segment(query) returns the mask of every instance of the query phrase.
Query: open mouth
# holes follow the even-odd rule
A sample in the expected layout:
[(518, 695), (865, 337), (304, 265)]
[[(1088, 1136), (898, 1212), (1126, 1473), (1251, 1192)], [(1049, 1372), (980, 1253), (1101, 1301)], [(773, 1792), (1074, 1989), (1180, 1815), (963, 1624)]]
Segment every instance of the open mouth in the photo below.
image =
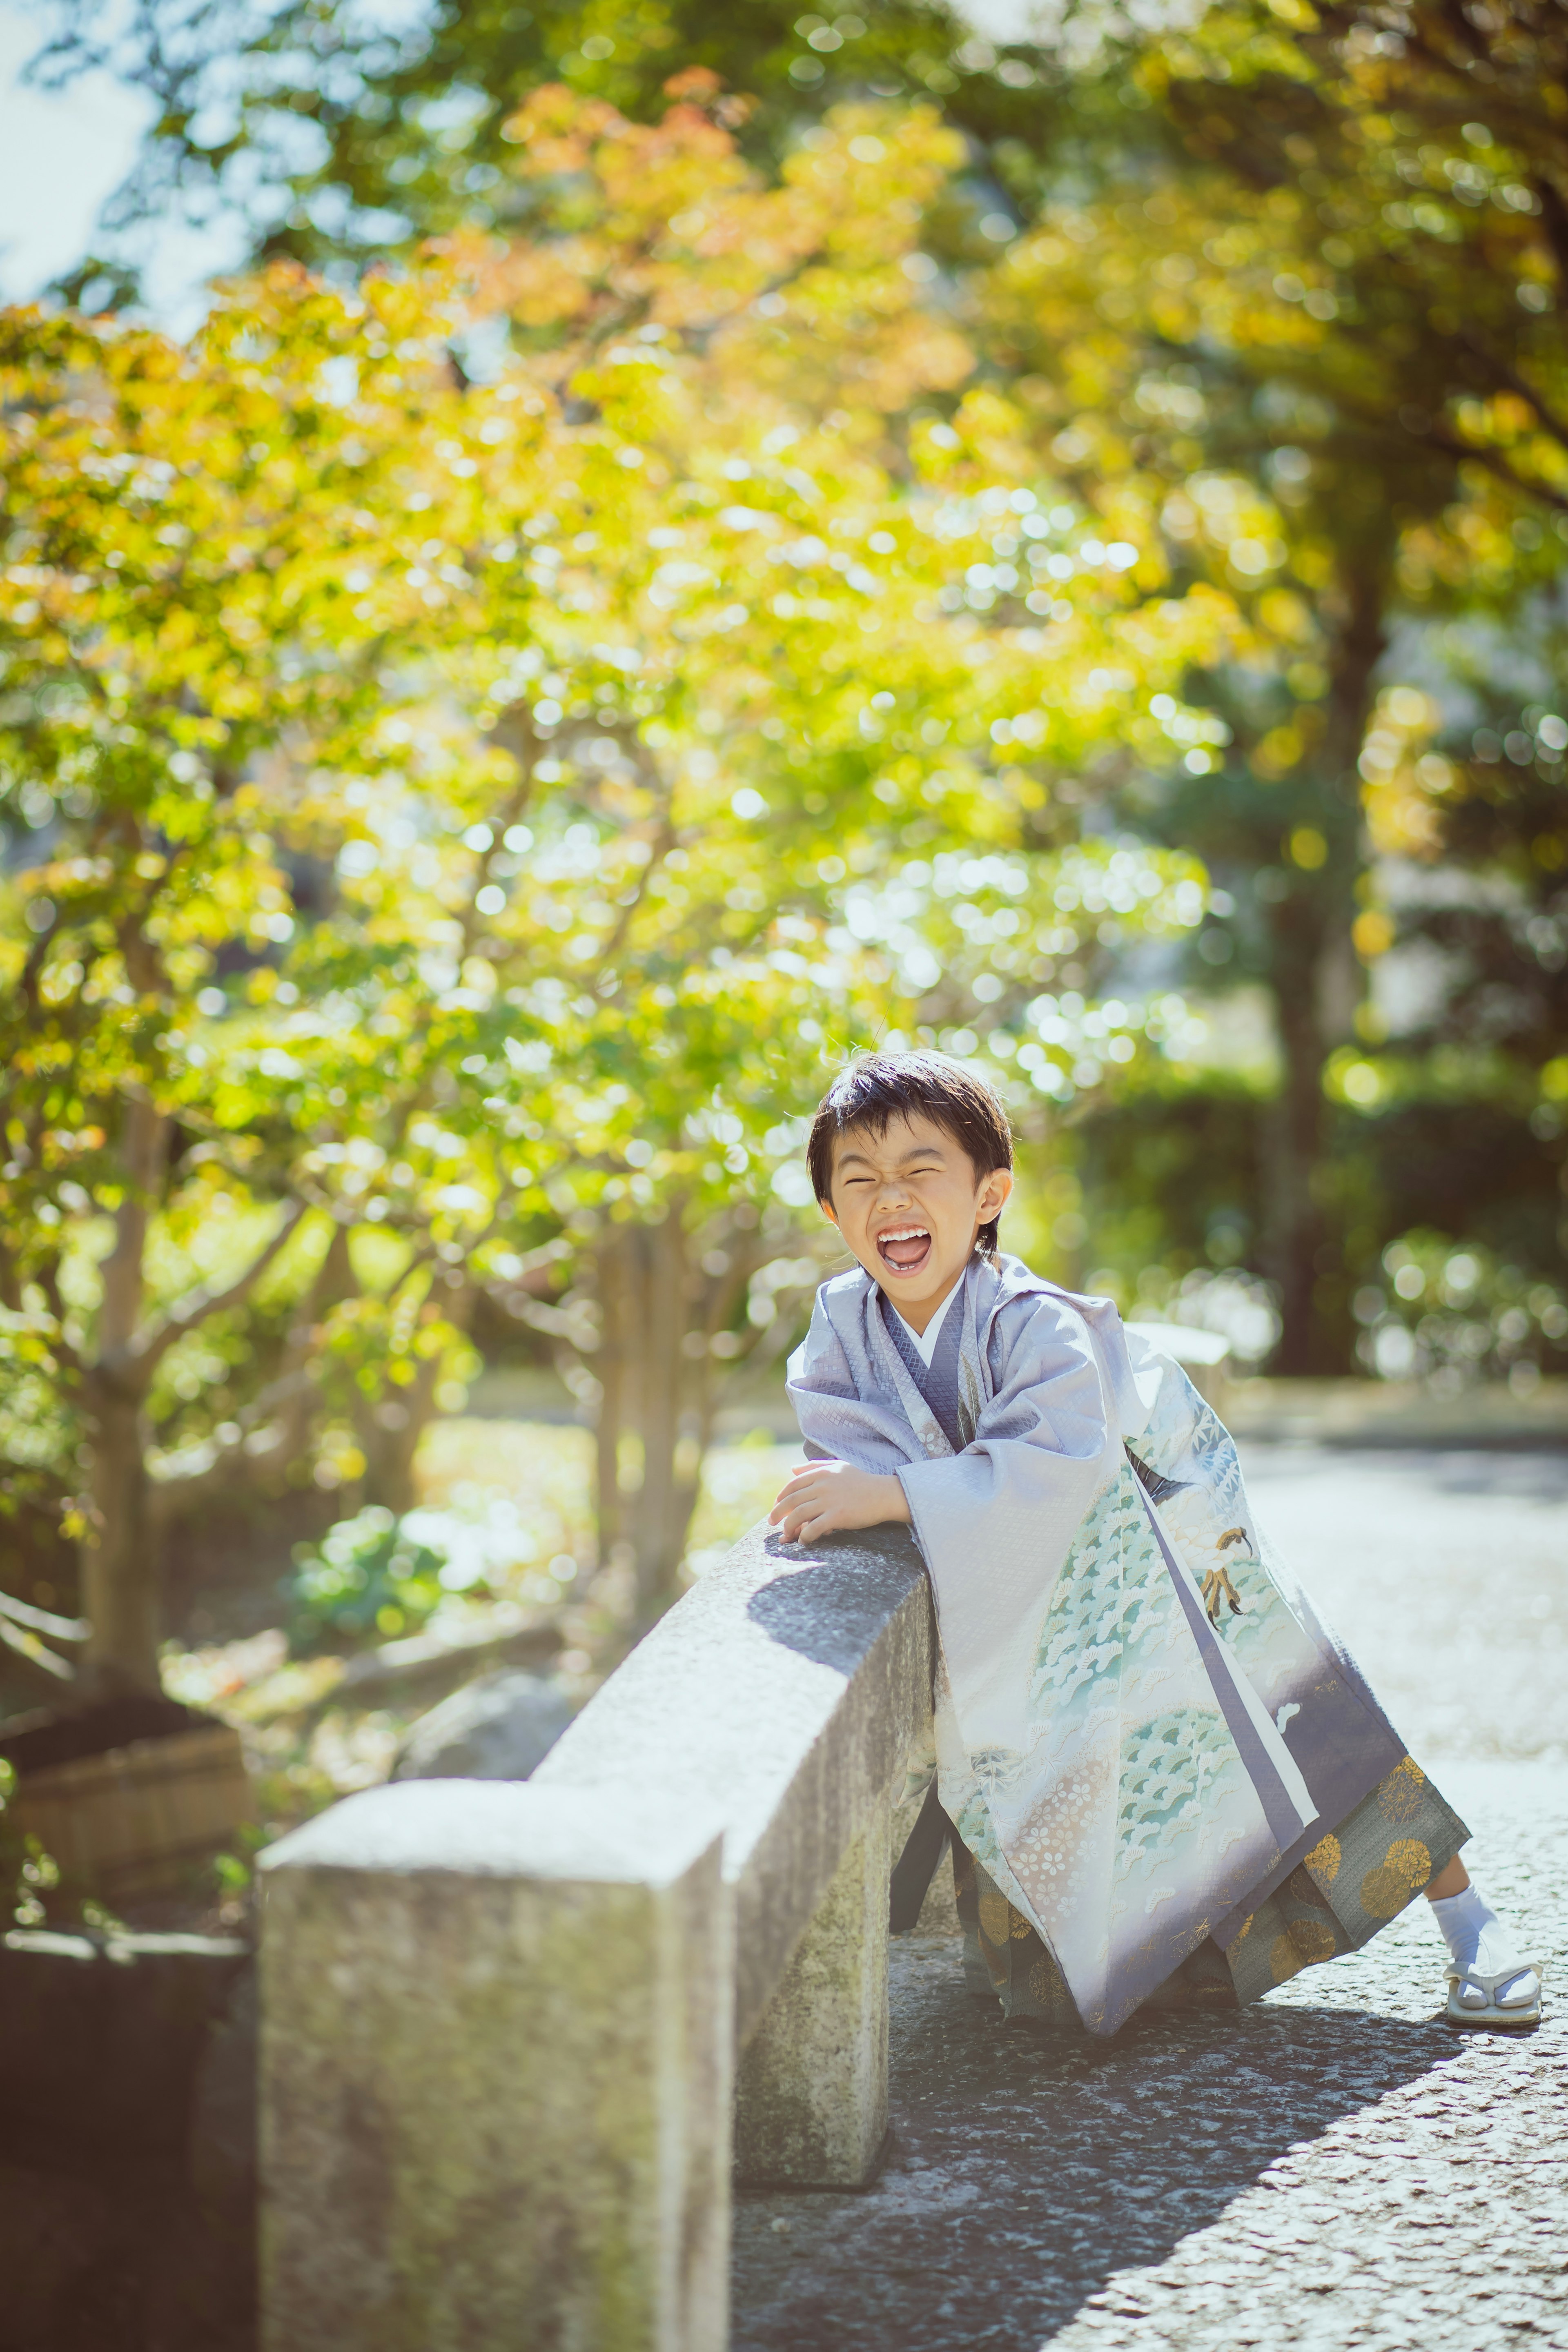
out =
[(878, 1253), (884, 1265), (894, 1274), (910, 1275), (921, 1272), (929, 1259), (933, 1243), (929, 1229), (914, 1226), (889, 1230), (877, 1237)]

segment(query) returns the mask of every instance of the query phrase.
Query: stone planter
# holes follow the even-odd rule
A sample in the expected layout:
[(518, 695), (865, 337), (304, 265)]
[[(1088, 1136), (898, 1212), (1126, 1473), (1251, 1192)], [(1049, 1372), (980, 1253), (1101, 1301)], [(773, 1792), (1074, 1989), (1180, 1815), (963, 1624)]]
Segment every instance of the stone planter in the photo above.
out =
[(188, 1935), (12, 1930), (0, 1937), (0, 2273), (5, 2282), (0, 2338), (7, 2352), (255, 2352), (255, 1993), (250, 1953), (243, 1940)]
[(8, 1833), (36, 1837), (56, 1864), (66, 1886), (116, 1900), (174, 1891), (191, 1869), (224, 1848), (255, 1812), (238, 1733), (232, 1727), (166, 1700), (118, 1701), (78, 1717), (33, 1718), (0, 1736), (0, 1751), (15, 1767), (17, 1783), (5, 1816)]

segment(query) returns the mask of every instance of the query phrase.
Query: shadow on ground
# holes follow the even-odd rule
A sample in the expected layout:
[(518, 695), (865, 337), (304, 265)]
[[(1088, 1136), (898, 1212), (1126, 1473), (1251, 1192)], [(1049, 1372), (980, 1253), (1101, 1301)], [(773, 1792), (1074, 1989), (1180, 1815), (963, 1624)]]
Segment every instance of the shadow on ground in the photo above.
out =
[(1045, 2343), (1120, 2271), (1157, 2265), (1181, 2242), (1215, 2221), (1281, 2157), (1457, 2060), (1456, 2038), (1439, 2022), (1406, 2022), (1352, 2008), (1256, 2008), (1238, 2016), (1135, 2020), (1111, 2042), (1042, 2040), (1001, 2021), (966, 1994), (955, 1938), (903, 1938), (894, 1958), (893, 2147), (882, 2179), (864, 2195), (742, 2198), (738, 2209), (735, 2347), (900, 2347), (900, 2352)]
[(892, 2158), (880, 2180), (863, 2196), (744, 2197), (737, 2202), (733, 2352), (1218, 2352), (1251, 2345), (1279, 2352), (1486, 2352), (1523, 2342), (1568, 2348), (1568, 2150), (1561, 2123), (1568, 2095), (1568, 2024), (1552, 2000), (1568, 1966), (1568, 1771), (1560, 1765), (1455, 1761), (1440, 1767), (1440, 1786), (1477, 1832), (1470, 1859), (1546, 1966), (1547, 2021), (1534, 2035), (1452, 2033), (1439, 2020), (1443, 1948), (1419, 1899), (1359, 1953), (1307, 1971), (1240, 2014), (1135, 2019), (1112, 2042), (1035, 2040), (968, 1998), (956, 1937), (928, 1933), (895, 1939), (892, 1972)]

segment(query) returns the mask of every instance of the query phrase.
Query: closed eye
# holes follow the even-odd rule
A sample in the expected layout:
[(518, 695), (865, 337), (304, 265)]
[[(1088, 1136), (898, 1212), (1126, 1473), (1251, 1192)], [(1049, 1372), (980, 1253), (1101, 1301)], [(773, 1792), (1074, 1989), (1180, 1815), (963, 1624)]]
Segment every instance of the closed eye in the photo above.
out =
[[(945, 1171), (945, 1162), (929, 1162), (902, 1170), (901, 1176), (904, 1181), (918, 1177), (942, 1175)], [(882, 1180), (874, 1174), (844, 1174), (838, 1180), (845, 1188), (879, 1183)]]

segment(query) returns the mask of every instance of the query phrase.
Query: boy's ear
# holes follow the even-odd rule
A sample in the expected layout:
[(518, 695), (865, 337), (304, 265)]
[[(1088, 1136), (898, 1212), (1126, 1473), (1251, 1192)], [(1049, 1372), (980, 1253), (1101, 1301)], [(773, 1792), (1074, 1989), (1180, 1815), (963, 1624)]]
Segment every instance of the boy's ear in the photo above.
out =
[(981, 1189), (979, 1204), (981, 1212), (980, 1223), (987, 1223), (1001, 1213), (1011, 1194), (1015, 1182), (1013, 1172), (1005, 1168), (991, 1171)]
[(824, 1198), (818, 1204), (824, 1216), (837, 1229), (838, 1222), (836, 1213), (829, 1200)]

